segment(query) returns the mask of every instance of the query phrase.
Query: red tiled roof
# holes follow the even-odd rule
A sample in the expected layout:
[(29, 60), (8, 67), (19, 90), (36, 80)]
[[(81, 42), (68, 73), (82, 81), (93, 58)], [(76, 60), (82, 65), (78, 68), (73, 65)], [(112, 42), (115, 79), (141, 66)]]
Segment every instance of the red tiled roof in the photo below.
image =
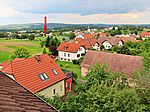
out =
[[(35, 93), (54, 84), (66, 78), (66, 76), (60, 68), (50, 56), (46, 55), (40, 55), (39, 57), (41, 61), (39, 64), (36, 58), (36, 57), (29, 58), (20, 60), (21, 61), (12, 61), (9, 65), (9, 66), (3, 68), (2, 71), (6, 73), (13, 74), (16, 81), (22, 85), (27, 88), (34, 93)], [(48, 80), (44, 81), (41, 80), (38, 75), (41, 73), (46, 73), (49, 78)], [(55, 68), (59, 75), (57, 77), (52, 71), (52, 69)]]
[(95, 36), (97, 35), (95, 34), (85, 34), (83, 35), (85, 39), (89, 39), (94, 37)]
[(65, 42), (61, 44), (60, 44), (58, 48), (57, 47), (57, 51), (71, 52), (76, 53), (79, 49), (81, 46), (82, 45), (72, 42)]
[(21, 86), (16, 82), (1, 72), (0, 73), (0, 112), (54, 112), (58, 111), (51, 106), (47, 104), (43, 101), (41, 100), (33, 94), (23, 87)]
[(134, 37), (120, 37), (120, 39), (124, 42), (130, 42), (128, 41), (135, 42), (142, 42), (142, 40), (136, 40), (136, 38)]
[(110, 69), (115, 72), (121, 72), (130, 76), (133, 72), (141, 67), (142, 67), (142, 57), (136, 56), (126, 55), (122, 54), (108, 53), (104, 52), (92, 51), (91, 50), (87, 52), (81, 64), (81, 66), (86, 68), (91, 67), (92, 67), (96, 64), (98, 63), (102, 64), (106, 64), (108, 65), (108, 69)]
[(119, 41), (123, 41), (119, 38), (113, 37), (99, 37), (98, 40), (99, 43), (101, 44), (106, 41), (107, 41), (112, 45), (117, 45)]
[(150, 37), (150, 32), (144, 32), (140, 33), (140, 36), (143, 37)]
[(105, 33), (101, 32), (100, 35), (100, 37), (106, 37), (107, 33)]
[(76, 43), (80, 44), (86, 48), (87, 49), (93, 48), (92, 47), (93, 44), (94, 46), (97, 42), (99, 44), (97, 39), (95, 38), (88, 39), (76, 38), (75, 41)]

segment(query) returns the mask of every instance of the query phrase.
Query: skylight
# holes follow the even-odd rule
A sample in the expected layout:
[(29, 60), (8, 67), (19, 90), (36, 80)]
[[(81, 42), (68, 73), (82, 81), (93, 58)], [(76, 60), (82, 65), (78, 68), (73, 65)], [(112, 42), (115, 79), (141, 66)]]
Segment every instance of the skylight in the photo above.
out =
[(58, 75), (58, 73), (54, 67), (52, 70), (55, 75)]
[(49, 79), (47, 75), (45, 74), (47, 73), (42, 73), (40, 74), (39, 75), (39, 76), (42, 81), (47, 80)]

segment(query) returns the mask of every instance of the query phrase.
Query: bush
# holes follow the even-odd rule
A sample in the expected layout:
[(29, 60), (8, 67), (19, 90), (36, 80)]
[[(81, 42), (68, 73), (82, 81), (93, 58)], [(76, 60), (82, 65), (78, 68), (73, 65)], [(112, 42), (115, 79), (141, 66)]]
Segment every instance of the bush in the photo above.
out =
[(70, 68), (70, 67), (67, 63), (66, 65), (65, 63), (64, 68)]

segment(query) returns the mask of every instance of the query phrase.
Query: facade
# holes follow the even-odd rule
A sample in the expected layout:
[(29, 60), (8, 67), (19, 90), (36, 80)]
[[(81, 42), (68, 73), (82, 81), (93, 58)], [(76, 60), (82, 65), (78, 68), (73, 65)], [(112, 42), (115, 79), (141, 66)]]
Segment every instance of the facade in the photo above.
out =
[(74, 42), (81, 45), (85, 47), (86, 51), (90, 50), (91, 49), (100, 50), (101, 43), (100, 45), (98, 41), (96, 38), (84, 39), (79, 38), (75, 38)]
[(98, 40), (99, 44), (103, 45), (105, 49), (110, 49), (114, 46), (119, 46), (119, 47), (123, 46), (124, 42), (119, 38), (115, 37), (102, 37), (98, 38)]
[(65, 95), (65, 80), (68, 79), (67, 77), (61, 69), (55, 62), (51, 57), (46, 54), (44, 55), (38, 55), (34, 57), (25, 59), (14, 59), (13, 61), (6, 64), (1, 64), (6, 66), (3, 66), (2, 71), (8, 76), (29, 90), (33, 93), (44, 95), (48, 97), (51, 97), (57, 94), (57, 95), (61, 96)]
[(81, 70), (82, 76), (86, 76), (87, 73), (89, 69), (93, 68), (96, 64), (104, 65), (106, 64), (108, 70), (112, 70), (113, 72), (117, 72), (122, 73), (129, 76), (130, 77), (134, 72), (142, 67), (142, 57), (138, 56), (133, 56), (121, 54), (110, 53), (95, 51), (91, 51), (91, 50), (87, 52), (81, 64)]
[(84, 54), (85, 56), (86, 50), (82, 45), (75, 43), (65, 42), (61, 44), (60, 45), (57, 49), (58, 53), (58, 57), (60, 61), (68, 61), (73, 62), (71, 61), (76, 60), (80, 59)]
[(28, 90), (24, 87), (4, 74), (5, 73), (0, 72), (0, 112), (55, 112), (59, 111), (55, 109), (55, 108), (43, 101)]
[(144, 32), (140, 33), (140, 35), (141, 39), (142, 37), (142, 40), (149, 39), (150, 37), (150, 32)]

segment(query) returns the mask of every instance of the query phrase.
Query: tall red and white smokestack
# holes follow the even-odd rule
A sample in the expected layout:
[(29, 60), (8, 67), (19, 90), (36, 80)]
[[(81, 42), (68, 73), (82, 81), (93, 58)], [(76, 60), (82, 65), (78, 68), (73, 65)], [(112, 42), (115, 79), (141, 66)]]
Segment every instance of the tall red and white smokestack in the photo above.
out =
[(44, 37), (46, 37), (47, 29), (47, 17), (45, 15), (44, 20)]

